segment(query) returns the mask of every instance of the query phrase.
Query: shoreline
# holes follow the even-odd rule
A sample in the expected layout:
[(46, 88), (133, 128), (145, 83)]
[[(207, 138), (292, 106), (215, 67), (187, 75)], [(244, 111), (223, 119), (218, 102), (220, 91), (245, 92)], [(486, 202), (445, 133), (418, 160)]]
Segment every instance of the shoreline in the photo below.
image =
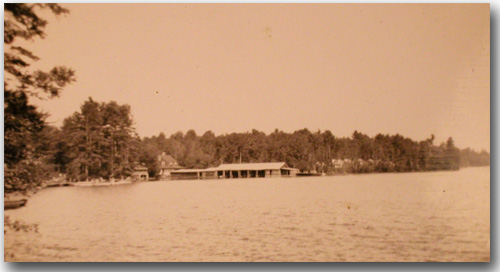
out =
[[(40, 225), (40, 233), (8, 230), (5, 236), (5, 261), (107, 261), (127, 259), (141, 261), (194, 261), (199, 260), (274, 261), (304, 260), (325, 261), (389, 260), (400, 261), (487, 261), (489, 252), (489, 223), (488, 202), (489, 168), (471, 168), (460, 172), (413, 175), (369, 175), (284, 180), (270, 179), (255, 182), (251, 180), (177, 183), (149, 186), (139, 186), (137, 190), (48, 190), (37, 197), (36, 202), (24, 210), (6, 212), (12, 222), (19, 220), (27, 225), (35, 223)], [(471, 190), (481, 198), (470, 199)], [(403, 252), (396, 250), (404, 245), (408, 251)], [(61, 207), (61, 201), (73, 199)], [(205, 239), (205, 244), (198, 244), (200, 239)], [(273, 252), (284, 252), (280, 256)]]
[[(25, 198), (29, 198), (34, 195), (39, 191), (46, 188), (61, 187), (80, 187), (103, 186), (109, 186), (130, 184), (142, 182), (158, 182), (165, 181), (188, 180), (198, 180), (196, 179), (154, 179), (156, 180), (140, 181), (128, 181), (124, 180), (116, 182), (95, 182), (89, 181), (67, 182), (45, 184), (34, 190), (28, 191), (24, 193), (19, 191), (4, 193), (4, 200), (15, 200)], [(394, 174), (417, 173), (426, 173), (449, 172), (456, 172), (464, 169), (473, 168), (484, 168), (491, 167), (489, 164), (484, 166), (465, 166), (458, 169), (449, 169), (447, 170), (443, 169), (431, 170), (409, 171), (366, 172), (362, 172), (330, 173), (301, 173), (295, 176), (287, 177), (280, 177), (283, 178), (294, 178), (339, 176), (359, 175), (376, 174)], [(241, 179), (257, 179), (255, 178), (208, 178), (205, 180), (218, 180)]]

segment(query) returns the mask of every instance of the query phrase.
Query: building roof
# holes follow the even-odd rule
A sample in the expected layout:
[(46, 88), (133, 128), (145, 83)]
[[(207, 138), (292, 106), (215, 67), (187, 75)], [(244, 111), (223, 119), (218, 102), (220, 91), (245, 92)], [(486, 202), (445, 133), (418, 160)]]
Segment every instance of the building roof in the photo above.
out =
[(274, 170), (280, 169), (287, 166), (285, 162), (272, 162), (270, 163), (252, 163), (230, 164), (222, 164), (219, 166), (212, 169), (213, 170), (221, 170), (219, 171), (226, 170)]
[(166, 170), (172, 169), (177, 170), (175, 169), (180, 169), (185, 168), (179, 165), (178, 165), (177, 161), (172, 156), (167, 154), (164, 152), (162, 152), (162, 153), (158, 155), (158, 161), (160, 164), (160, 169), (168, 169)]
[(160, 166), (161, 169), (172, 169), (174, 170), (186, 168), (178, 165), (166, 165), (164, 166)]
[(221, 164), (220, 166), (203, 169), (184, 169), (172, 171), (171, 173), (189, 173), (206, 172), (221, 171), (254, 170), (277, 170), (281, 169), (288, 170), (299, 170), (295, 168), (289, 168), (285, 162), (274, 162), (272, 163), (252, 163), (230, 164)]
[(138, 165), (134, 167), (134, 171), (148, 171), (148, 168), (144, 166), (140, 165)]
[(170, 172), (173, 173), (194, 173), (201, 172), (205, 172), (209, 169), (179, 169), (181, 170), (177, 170)]
[(158, 155), (158, 157), (159, 161), (163, 161), (170, 162), (177, 164), (177, 162), (171, 155), (165, 154), (165, 152), (161, 153), (163, 154)]

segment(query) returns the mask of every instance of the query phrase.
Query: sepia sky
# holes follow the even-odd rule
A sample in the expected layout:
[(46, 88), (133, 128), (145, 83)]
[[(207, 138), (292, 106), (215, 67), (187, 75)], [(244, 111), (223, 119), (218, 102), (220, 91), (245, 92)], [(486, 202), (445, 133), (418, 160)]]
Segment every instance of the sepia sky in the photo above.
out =
[(45, 69), (57, 65), (65, 65), (76, 70), (77, 82), (64, 90), (59, 99), (35, 102), (50, 115), (48, 121), (60, 126), (64, 118), (75, 112), (88, 97), (101, 102), (114, 100), (121, 104), (130, 104), (139, 136), (152, 136), (164, 132), (167, 136), (179, 130), (195, 129), (199, 135), (210, 129), (216, 134), (249, 131), (254, 128), (269, 133), (276, 128), (288, 132), (306, 127), (311, 130), (331, 130), (335, 136), (350, 136), (355, 129), (374, 137), (378, 133), (401, 134), (420, 141), (435, 133), (437, 144), (452, 135), (457, 146), (490, 150), (490, 4), (216, 4), (62, 4), (72, 12), (67, 16), (56, 18), (51, 15), (46, 37), (27, 46), (42, 58), (34, 66)]

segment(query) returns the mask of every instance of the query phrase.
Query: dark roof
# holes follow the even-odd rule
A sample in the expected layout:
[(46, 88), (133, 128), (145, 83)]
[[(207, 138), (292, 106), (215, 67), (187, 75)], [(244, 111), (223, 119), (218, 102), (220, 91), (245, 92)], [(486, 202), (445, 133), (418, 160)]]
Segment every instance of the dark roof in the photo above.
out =
[(177, 161), (170, 155), (163, 153), (157, 156), (159, 156), (159, 161), (164, 161), (168, 162), (177, 163)]
[(177, 161), (172, 156), (167, 154), (164, 151), (162, 154), (158, 155), (158, 161), (160, 165), (160, 169), (180, 169), (185, 168), (179, 165), (178, 165)]

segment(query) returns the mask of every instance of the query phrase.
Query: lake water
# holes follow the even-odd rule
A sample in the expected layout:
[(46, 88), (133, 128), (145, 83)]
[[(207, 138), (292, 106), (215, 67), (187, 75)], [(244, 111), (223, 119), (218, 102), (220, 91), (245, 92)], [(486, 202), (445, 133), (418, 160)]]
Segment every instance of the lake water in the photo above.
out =
[(482, 168), (467, 168), (460, 171), (392, 174), (377, 174), (297, 178), (171, 181), (142, 183), (105, 187), (64, 187), (44, 189), (31, 198), (25, 208), (5, 211), (5, 215), (29, 223), (39, 223), (39, 233), (9, 232), (5, 235), (5, 261), (490, 261), (490, 167)]

